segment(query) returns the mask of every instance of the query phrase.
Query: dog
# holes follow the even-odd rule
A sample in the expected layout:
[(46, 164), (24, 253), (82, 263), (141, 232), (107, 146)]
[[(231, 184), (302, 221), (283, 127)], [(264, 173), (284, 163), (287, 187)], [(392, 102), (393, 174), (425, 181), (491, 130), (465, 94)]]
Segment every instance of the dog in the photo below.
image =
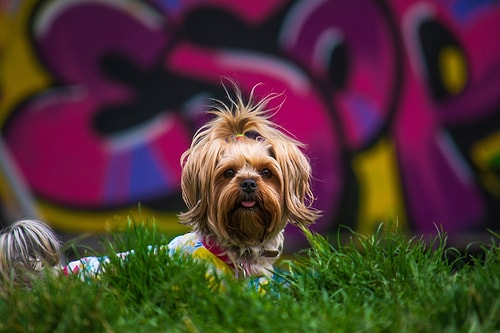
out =
[[(309, 226), (319, 218), (321, 212), (312, 207), (314, 199), (311, 189), (311, 166), (308, 158), (302, 151), (304, 145), (287, 133), (270, 119), (279, 108), (268, 109), (267, 104), (281, 94), (270, 94), (255, 102), (255, 85), (246, 101), (240, 89), (234, 84), (233, 95), (226, 89), (228, 104), (218, 100), (208, 113), (212, 118), (195, 133), (190, 147), (181, 157), (182, 172), (181, 181), (182, 196), (188, 210), (178, 215), (180, 222), (190, 227), (191, 231), (172, 240), (167, 246), (170, 253), (179, 251), (211, 262), (216, 269), (239, 278), (272, 276), (273, 265), (283, 252), (284, 230), (288, 223), (300, 226)], [(26, 227), (26, 222), (12, 226), (8, 233), (16, 234), (17, 229), (30, 231), (19, 233), (19, 237), (3, 236), (2, 241), (2, 251), (9, 249), (0, 261), (2, 272), (17, 271), (20, 266), (30, 271), (38, 270), (40, 263), (52, 265), (56, 259), (57, 243), (54, 236), (48, 232), (45, 226), (40, 226), (36, 223)], [(107, 258), (87, 257), (67, 264), (61, 268), (65, 274), (98, 274)], [(124, 256), (131, 254), (127, 252), (119, 255)]]
[(210, 113), (215, 117), (203, 126), (194, 136), (191, 147), (181, 156), (183, 168), (181, 183), (183, 198), (188, 208), (186, 212), (179, 215), (180, 222), (192, 227), (195, 239), (203, 244), (210, 252), (215, 253), (232, 268), (236, 276), (248, 276), (269, 275), (273, 264), (282, 253), (285, 227), (288, 222), (305, 226), (312, 224), (320, 215), (311, 205), (314, 199), (311, 189), (311, 168), (309, 160), (301, 150), (304, 145), (284, 132), (270, 120), (273, 111), (265, 108), (279, 94), (271, 94), (254, 103), (255, 86), (251, 93), (246, 103), (240, 90), (236, 86), (234, 96), (227, 92), (228, 104), (219, 101)]
[(5, 229), (0, 235), (0, 282), (15, 281), (20, 283), (29, 284), (30, 276), (40, 276), (45, 267), (53, 267), (59, 264), (61, 244), (51, 228), (41, 221), (32, 219), (24, 219), (16, 222)]

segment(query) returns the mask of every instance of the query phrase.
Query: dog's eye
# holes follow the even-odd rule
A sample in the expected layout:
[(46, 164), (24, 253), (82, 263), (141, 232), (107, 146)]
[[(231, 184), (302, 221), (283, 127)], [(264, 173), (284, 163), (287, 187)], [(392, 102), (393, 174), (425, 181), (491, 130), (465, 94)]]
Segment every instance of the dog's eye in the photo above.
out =
[(261, 175), (265, 178), (270, 178), (272, 176), (272, 172), (269, 169), (265, 168), (261, 171)]
[(233, 169), (229, 169), (224, 172), (224, 176), (227, 178), (233, 178), (235, 175), (235, 171)]

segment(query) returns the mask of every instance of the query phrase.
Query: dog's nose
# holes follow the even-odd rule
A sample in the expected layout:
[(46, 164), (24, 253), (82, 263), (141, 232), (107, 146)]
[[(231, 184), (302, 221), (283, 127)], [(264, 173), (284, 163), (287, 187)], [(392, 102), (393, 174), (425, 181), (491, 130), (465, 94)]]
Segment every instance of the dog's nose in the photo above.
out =
[(240, 186), (243, 191), (247, 193), (250, 193), (256, 190), (257, 186), (257, 184), (254, 180), (250, 179), (246, 179), (241, 182)]

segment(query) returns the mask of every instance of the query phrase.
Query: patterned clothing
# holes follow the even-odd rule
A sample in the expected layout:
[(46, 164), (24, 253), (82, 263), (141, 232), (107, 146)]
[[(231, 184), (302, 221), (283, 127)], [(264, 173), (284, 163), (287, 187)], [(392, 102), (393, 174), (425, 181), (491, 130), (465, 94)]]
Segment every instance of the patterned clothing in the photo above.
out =
[[(208, 249), (205, 243), (194, 233), (187, 233), (173, 239), (167, 246), (169, 255), (173, 255), (174, 253), (179, 251), (184, 254), (193, 256), (195, 258), (203, 260), (211, 263), (216, 272), (229, 275), (234, 275), (232, 264), (227, 257), (218, 253), (217, 255)], [(66, 266), (62, 267), (64, 275), (78, 274), (82, 280), (98, 277), (103, 272), (104, 266), (110, 262), (109, 258), (106, 256), (99, 257), (92, 256), (69, 262)], [(124, 260), (129, 255), (134, 253), (134, 250), (116, 254)], [(155, 250), (151, 245), (148, 249), (153, 252)]]
[[(181, 251), (181, 253), (188, 254), (198, 259), (204, 260), (210, 263), (217, 273), (221, 273), (230, 276), (234, 276), (238, 278), (238, 270), (234, 268), (234, 263), (229, 258), (219, 247), (212, 247), (199, 238), (196, 234), (191, 232), (174, 238), (168, 245), (170, 255), (178, 251)], [(263, 276), (261, 277), (252, 277), (245, 280), (250, 288), (254, 289), (260, 293), (265, 295), (265, 291), (262, 287), (269, 284), (269, 278)], [(272, 279), (283, 284), (280, 277), (275, 274)], [(209, 276), (208, 278), (209, 282), (213, 282)], [(247, 275), (244, 272), (243, 275)]]
[[(104, 266), (110, 262), (109, 258), (106, 256), (98, 257), (92, 256), (84, 257), (74, 261), (69, 262), (67, 265), (62, 267), (63, 274), (68, 275), (73, 274), (77, 274), (83, 280), (90, 278), (97, 278), (104, 270)], [(129, 254), (133, 254), (135, 252), (133, 250), (125, 252), (120, 253), (116, 254), (122, 259), (125, 259)], [(152, 250), (152, 247), (149, 249)]]
[[(174, 238), (167, 246), (169, 256), (179, 251), (183, 254), (190, 255), (195, 258), (209, 262), (212, 269), (207, 274), (207, 281), (210, 286), (213, 282), (213, 273), (220, 275), (234, 276), (238, 277), (234, 265), (225, 254), (217, 248), (210, 247), (204, 242), (198, 238), (196, 234), (191, 232)], [(62, 267), (63, 274), (67, 275), (76, 274), (84, 281), (94, 278), (99, 278), (99, 276), (104, 270), (105, 265), (110, 262), (109, 257), (105, 256), (99, 257), (92, 256), (69, 262), (66, 266)], [(262, 294), (266, 293), (264, 286), (269, 284), (269, 278), (264, 277), (253, 277), (245, 280), (249, 287)], [(134, 254), (134, 250), (116, 254), (123, 260), (129, 255)], [(147, 248), (154, 253), (158, 252), (151, 245)], [(274, 275), (272, 279), (278, 281), (280, 278)], [(159, 248), (164, 250), (164, 245)]]
[(226, 256), (220, 253), (215, 253), (208, 249), (207, 245), (194, 233), (191, 232), (174, 238), (168, 245), (170, 255), (178, 251), (181, 253), (190, 255), (194, 258), (204, 260), (212, 264), (217, 272), (230, 275), (234, 275), (234, 272), (232, 268), (233, 264)]

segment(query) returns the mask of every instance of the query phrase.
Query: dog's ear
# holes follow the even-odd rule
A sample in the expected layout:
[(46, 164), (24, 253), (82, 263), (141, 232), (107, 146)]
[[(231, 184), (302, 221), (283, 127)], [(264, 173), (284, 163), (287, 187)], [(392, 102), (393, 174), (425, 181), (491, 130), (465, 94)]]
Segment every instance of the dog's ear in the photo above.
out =
[(205, 227), (209, 205), (212, 184), (214, 176), (214, 172), (220, 153), (221, 145), (215, 143), (211, 144), (207, 143), (203, 140), (197, 142), (181, 156), (181, 163), (183, 167), (181, 181), (182, 196), (187, 206), (188, 210), (179, 215), (180, 222), (193, 227), (198, 230)]
[(273, 140), (272, 144), (275, 156), (282, 169), (284, 182), (284, 189), (285, 207), (289, 216), (290, 223), (307, 226), (315, 222), (320, 216), (320, 212), (311, 206), (314, 200), (311, 188), (311, 167), (308, 159), (299, 148), (300, 143), (288, 137), (277, 140)]

